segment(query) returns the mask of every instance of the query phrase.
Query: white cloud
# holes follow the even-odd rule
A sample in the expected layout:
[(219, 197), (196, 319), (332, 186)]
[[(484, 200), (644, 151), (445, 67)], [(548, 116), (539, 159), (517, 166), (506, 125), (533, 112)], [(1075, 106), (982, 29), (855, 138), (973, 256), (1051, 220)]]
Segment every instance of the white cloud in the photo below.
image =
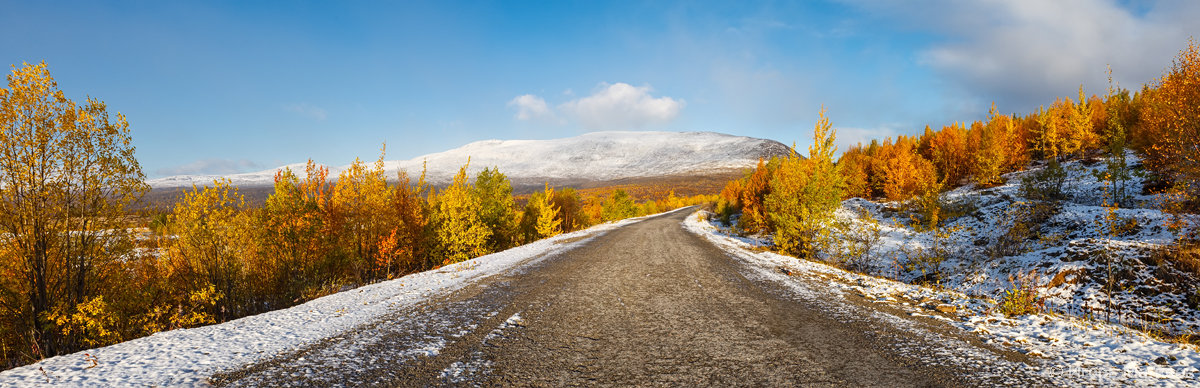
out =
[(327, 119), (327, 112), (322, 108), (305, 103), (298, 104), (292, 104), (283, 106), (283, 110), (320, 121)]
[(664, 96), (656, 98), (649, 95), (652, 90), (649, 86), (635, 87), (625, 83), (617, 83), (613, 84), (601, 83), (598, 91), (589, 96), (567, 102), (559, 106), (560, 110), (569, 114), (576, 119), (584, 128), (592, 130), (621, 130), (638, 129), (651, 125), (667, 123), (678, 117), (685, 105), (685, 101)]
[(188, 175), (220, 175), (233, 174), (262, 169), (261, 165), (248, 159), (234, 160), (213, 158), (198, 160), (184, 165), (164, 168), (160, 168), (154, 172), (161, 176)]
[(1111, 0), (993, 0), (974, 2), (935, 0), (918, 3), (849, 0), (883, 17), (919, 28), (930, 29), (949, 38), (924, 49), (917, 57), (920, 61), (940, 71), (977, 95), (994, 98), (1017, 105), (1011, 109), (1026, 109), (1032, 105), (1047, 103), (1055, 96), (1071, 95), (1082, 82), (1089, 93), (1103, 93), (1106, 87), (1105, 64), (1112, 65), (1115, 79), (1125, 88), (1135, 89), (1160, 75), (1191, 36), (1200, 35), (1200, 1), (1151, 1), (1139, 9), (1122, 6)]
[(538, 96), (530, 94), (526, 94), (514, 98), (508, 102), (508, 106), (512, 108), (516, 108), (517, 112), (515, 116), (518, 120), (522, 120), (526, 121), (538, 119), (555, 119), (556, 117), (550, 109), (544, 99)]

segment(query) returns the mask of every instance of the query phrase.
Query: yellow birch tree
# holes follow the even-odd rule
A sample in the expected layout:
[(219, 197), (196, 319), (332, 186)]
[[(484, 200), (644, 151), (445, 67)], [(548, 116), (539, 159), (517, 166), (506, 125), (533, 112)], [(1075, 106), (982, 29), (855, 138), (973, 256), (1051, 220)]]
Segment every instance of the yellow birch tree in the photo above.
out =
[(80, 104), (68, 99), (51, 76), (45, 63), (34, 65), (24, 64), (8, 75), (8, 89), (0, 89), (0, 232), (4, 255), (0, 260), (11, 262), (18, 280), (4, 282), (0, 314), (35, 352), (34, 357), (45, 357), (76, 350), (84, 339), (55, 324), (50, 318), (52, 310), (60, 316), (76, 315), (79, 305), (96, 300), (96, 268), (107, 261), (117, 260), (127, 253), (128, 245), (117, 242), (128, 237), (122, 222), (125, 208), (148, 190), (134, 152), (126, 119), (119, 113), (111, 117), (104, 102), (91, 98)]
[(435, 235), (443, 258), (443, 265), (452, 264), (489, 253), (487, 249), (487, 243), (491, 233), (479, 217), (482, 207), (477, 197), (471, 195), (471, 186), (466, 175), (469, 164), (462, 166), (454, 178), (452, 184), (436, 197), (434, 208)]

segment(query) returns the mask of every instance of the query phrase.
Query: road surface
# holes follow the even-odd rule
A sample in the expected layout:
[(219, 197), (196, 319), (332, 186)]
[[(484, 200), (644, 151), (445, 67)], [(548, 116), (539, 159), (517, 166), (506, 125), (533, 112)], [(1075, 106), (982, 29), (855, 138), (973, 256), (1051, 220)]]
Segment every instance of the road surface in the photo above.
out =
[[(987, 346), (972, 336), (937, 320), (914, 318), (832, 290), (828, 296), (803, 292), (757, 275), (754, 265), (733, 257), (680, 226), (691, 211), (685, 210), (654, 217), (610, 231), (579, 247), (513, 271), (487, 278), (450, 294), (435, 297), (347, 333), (245, 369), (215, 376), (212, 383), (221, 386), (554, 386), (574, 385), (641, 386), (914, 386), (1045, 385), (1023, 356)], [(820, 290), (822, 280), (795, 278), (803, 287)]]

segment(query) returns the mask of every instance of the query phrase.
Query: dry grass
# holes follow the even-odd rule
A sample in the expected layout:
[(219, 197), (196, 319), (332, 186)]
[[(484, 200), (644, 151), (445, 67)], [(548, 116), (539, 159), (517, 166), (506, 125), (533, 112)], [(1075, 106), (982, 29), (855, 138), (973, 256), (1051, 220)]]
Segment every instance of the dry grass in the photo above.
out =
[(1173, 264), (1175, 268), (1181, 271), (1200, 278), (1200, 243), (1191, 242), (1178, 247), (1169, 253), (1165, 258)]
[(1155, 276), (1161, 280), (1174, 284), (1191, 284), (1200, 279), (1200, 244), (1189, 242), (1174, 246), (1161, 248), (1150, 255), (1147, 262), (1157, 267)]

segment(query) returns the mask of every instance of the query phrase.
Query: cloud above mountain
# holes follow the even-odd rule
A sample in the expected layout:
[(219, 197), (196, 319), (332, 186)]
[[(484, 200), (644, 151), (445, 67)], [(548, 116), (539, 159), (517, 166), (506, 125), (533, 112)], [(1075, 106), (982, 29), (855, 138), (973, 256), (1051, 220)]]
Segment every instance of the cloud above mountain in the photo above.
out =
[(591, 95), (560, 103), (553, 111), (543, 98), (532, 94), (521, 95), (509, 101), (508, 106), (516, 110), (514, 117), (518, 120), (528, 121), (549, 119), (564, 123), (559, 117), (559, 113), (586, 130), (623, 130), (642, 129), (671, 122), (677, 118), (686, 105), (685, 100), (664, 96), (658, 97), (652, 96), (653, 88), (649, 85), (637, 86), (619, 82), (614, 84), (601, 83)]
[(686, 104), (683, 100), (664, 96), (656, 98), (650, 95), (652, 88), (648, 86), (635, 87), (625, 83), (601, 84), (599, 90), (592, 95), (564, 103), (558, 108), (576, 118), (581, 126), (589, 130), (628, 129), (639, 129), (650, 125), (667, 123), (677, 118)]
[(555, 115), (548, 106), (544, 99), (538, 96), (530, 94), (526, 94), (514, 98), (508, 102), (508, 107), (518, 110), (514, 118), (521, 120), (556, 119)]

